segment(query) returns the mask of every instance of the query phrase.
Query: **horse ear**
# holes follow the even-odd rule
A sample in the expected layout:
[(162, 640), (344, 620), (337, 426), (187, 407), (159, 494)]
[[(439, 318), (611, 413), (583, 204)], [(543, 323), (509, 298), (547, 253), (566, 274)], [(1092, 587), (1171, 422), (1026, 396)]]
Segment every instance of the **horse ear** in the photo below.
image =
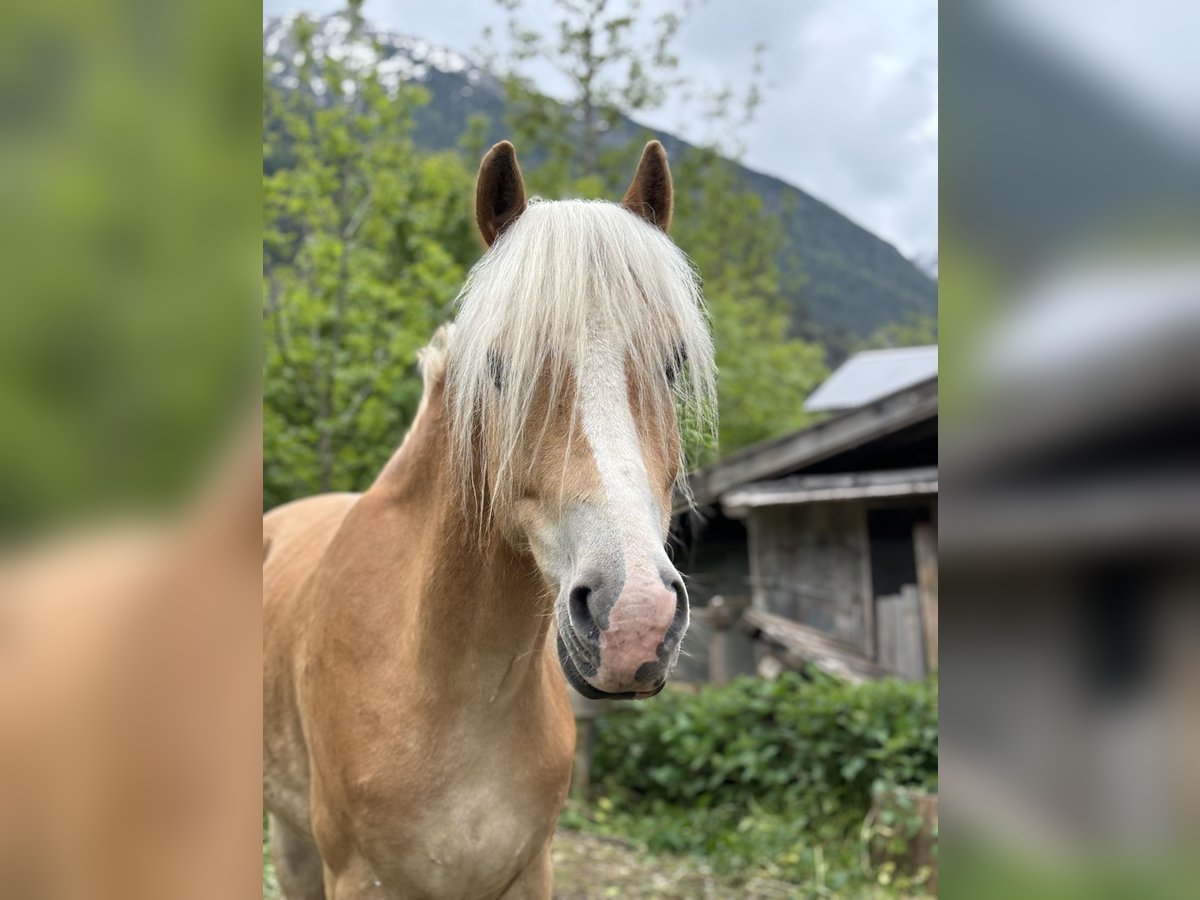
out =
[(665, 233), (669, 231), (672, 212), (673, 194), (672, 181), (665, 150), (659, 141), (653, 140), (646, 144), (635, 175), (622, 201), (622, 206), (659, 228)]
[(490, 247), (503, 229), (519, 216), (527, 207), (524, 184), (513, 145), (507, 141), (501, 141), (493, 146), (483, 159), (478, 176), (476, 198), (476, 216), (479, 229), (486, 244)]

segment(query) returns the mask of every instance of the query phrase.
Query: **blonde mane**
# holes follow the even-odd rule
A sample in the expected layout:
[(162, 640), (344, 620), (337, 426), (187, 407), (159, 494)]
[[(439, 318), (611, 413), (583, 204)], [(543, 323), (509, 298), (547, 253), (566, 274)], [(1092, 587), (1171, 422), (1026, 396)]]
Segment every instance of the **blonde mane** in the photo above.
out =
[[(458, 298), (459, 311), (449, 352), (446, 381), (453, 456), (465, 478), (484, 473), (492, 487), (492, 504), (505, 502), (519, 461), (514, 455), (527, 429), (546, 426), (530, 420), (532, 403), (540, 385), (548, 384), (552, 409), (591, 342), (601, 338), (623, 348), (645, 415), (665, 416), (668, 370), (674, 372), (673, 394), (680, 419), (708, 434), (715, 433), (715, 366), (713, 348), (698, 275), (687, 257), (663, 232), (617, 205), (605, 201), (534, 201), (503, 233), (470, 273)], [(500, 453), (489, 453), (482, 441), (495, 440)], [(491, 457), (494, 471), (483, 472)]]

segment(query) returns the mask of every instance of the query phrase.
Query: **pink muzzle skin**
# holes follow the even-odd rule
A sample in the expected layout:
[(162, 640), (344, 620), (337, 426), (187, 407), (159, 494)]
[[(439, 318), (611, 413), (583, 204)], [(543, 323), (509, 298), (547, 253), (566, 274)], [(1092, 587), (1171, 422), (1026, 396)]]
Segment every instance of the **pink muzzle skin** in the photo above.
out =
[(656, 571), (650, 571), (647, 576), (628, 579), (609, 614), (608, 625), (599, 635), (599, 668), (592, 680), (600, 689), (614, 693), (629, 691), (640, 693), (657, 692), (666, 676), (669, 662), (686, 625), (687, 611), (686, 596), (666, 585)]

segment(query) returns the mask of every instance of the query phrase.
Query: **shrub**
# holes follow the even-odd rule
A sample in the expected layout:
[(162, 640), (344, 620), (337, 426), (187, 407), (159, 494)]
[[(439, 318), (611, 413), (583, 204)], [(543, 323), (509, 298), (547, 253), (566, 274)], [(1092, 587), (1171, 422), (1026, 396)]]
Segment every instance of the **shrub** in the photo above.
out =
[[(892, 786), (937, 791), (937, 682), (910, 683), (888, 680), (853, 686), (813, 670), (803, 675), (788, 672), (775, 682), (747, 678), (692, 694), (670, 690), (648, 703), (627, 707), (597, 721), (592, 781), (603, 797), (590, 811), (569, 810), (566, 824), (622, 832), (656, 850), (705, 854), (720, 869), (754, 868), (787, 877), (818, 876), (832, 854), (843, 870), (858, 867), (857, 835), (876, 791)], [(846, 871), (833, 872), (834, 881), (846, 879)]]
[(844, 811), (860, 820), (870, 808), (874, 783), (937, 790), (937, 685), (886, 680), (854, 686), (821, 674), (785, 674), (775, 682), (746, 677), (721, 688), (706, 688), (695, 694), (671, 691), (654, 701), (623, 709), (597, 722), (593, 780), (605, 789), (620, 789), (639, 802), (663, 802), (701, 808), (726, 805), (747, 811), (754, 806), (807, 811), (814, 820)]

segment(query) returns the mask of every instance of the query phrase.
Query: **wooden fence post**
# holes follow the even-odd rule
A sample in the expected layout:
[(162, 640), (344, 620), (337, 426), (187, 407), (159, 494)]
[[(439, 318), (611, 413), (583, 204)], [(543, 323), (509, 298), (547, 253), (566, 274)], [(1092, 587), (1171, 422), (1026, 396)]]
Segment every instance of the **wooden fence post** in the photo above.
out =
[(570, 790), (572, 795), (586, 799), (590, 791), (590, 775), (594, 751), (594, 723), (596, 719), (608, 713), (612, 707), (608, 705), (619, 701), (594, 700), (584, 697), (573, 689), (568, 688), (569, 695), (576, 723), (576, 744)]
[(589, 718), (577, 720), (576, 725), (576, 745), (570, 790), (572, 795), (586, 800), (590, 793), (590, 772), (594, 750), (594, 720)]
[(878, 600), (877, 618), (879, 633), (879, 664), (887, 671), (905, 678), (914, 680), (922, 678), (926, 671), (921, 620), (920, 603), (916, 586), (905, 585), (899, 594), (882, 597)]
[(709, 648), (709, 679), (711, 683), (718, 686), (726, 684), (735, 677), (735, 664), (732, 655), (731, 641), (735, 639), (733, 627), (750, 604), (750, 597), (725, 597), (713, 596), (704, 612), (711, 630)]
[(935, 671), (938, 667), (938, 581), (937, 534), (933, 525), (927, 523), (917, 525), (914, 529), (913, 536), (924, 637), (927, 671)]

